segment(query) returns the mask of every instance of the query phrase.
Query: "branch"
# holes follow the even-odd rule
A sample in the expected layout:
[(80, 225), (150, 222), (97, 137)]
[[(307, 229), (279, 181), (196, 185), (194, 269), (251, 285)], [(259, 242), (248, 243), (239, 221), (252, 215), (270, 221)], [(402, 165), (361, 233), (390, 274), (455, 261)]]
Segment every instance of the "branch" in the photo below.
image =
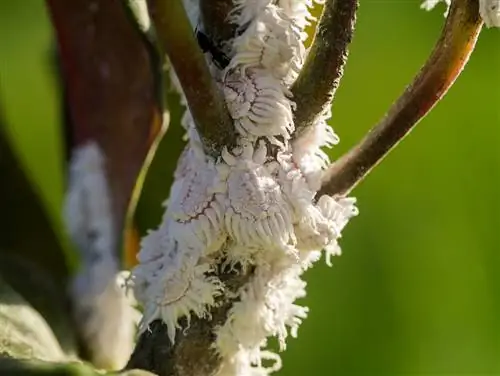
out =
[[(348, 55), (348, 46), (351, 41), (354, 30), (358, 0), (328, 0), (323, 9), (322, 16), (315, 33), (311, 48), (301, 72), (291, 88), (296, 106), (294, 113), (295, 131), (296, 137), (298, 136), (331, 106), (332, 99), (340, 82)], [(218, 46), (236, 35), (236, 25), (227, 22), (227, 17), (234, 7), (233, 0), (200, 0), (200, 13), (205, 32)]]
[(393, 105), (379, 124), (372, 128), (362, 141), (332, 165), (325, 173), (323, 180), (323, 185), (317, 197), (323, 194), (342, 196), (347, 195), (403, 138), (434, 106), (446, 93), (453, 84), (466, 64), (474, 48), (483, 23), (478, 13), (478, 0), (453, 0), (442, 34), (430, 57), (412, 83), (403, 94)]
[(327, 111), (331, 105), (333, 98), (341, 80), (348, 55), (348, 47), (351, 41), (355, 26), (358, 0), (327, 0), (322, 13), (313, 41), (302, 70), (291, 88), (293, 99), (296, 104), (296, 109), (294, 113), (295, 137), (299, 136), (314, 123), (316, 119)]
[(198, 45), (181, 0), (147, 0), (148, 7), (154, 22), (160, 44), (167, 54), (178, 77), (187, 100), (188, 104), (206, 153), (216, 158), (224, 146), (230, 147), (236, 145), (236, 136), (230, 116), (225, 104), (224, 98), (209, 70), (204, 55)]

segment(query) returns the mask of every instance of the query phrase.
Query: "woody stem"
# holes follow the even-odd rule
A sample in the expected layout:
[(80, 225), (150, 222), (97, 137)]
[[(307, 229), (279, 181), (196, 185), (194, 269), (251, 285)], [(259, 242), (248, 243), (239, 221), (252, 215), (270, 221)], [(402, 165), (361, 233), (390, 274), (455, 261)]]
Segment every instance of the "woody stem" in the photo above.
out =
[(478, 0), (454, 0), (452, 4), (439, 40), (429, 58), (412, 83), (392, 106), (382, 120), (374, 127), (368, 133), (361, 142), (330, 166), (324, 175), (323, 182), (319, 195), (324, 194), (339, 196), (347, 195), (417, 124), (439, 101), (453, 84), (466, 64), (474, 48), (483, 23), (479, 13)]

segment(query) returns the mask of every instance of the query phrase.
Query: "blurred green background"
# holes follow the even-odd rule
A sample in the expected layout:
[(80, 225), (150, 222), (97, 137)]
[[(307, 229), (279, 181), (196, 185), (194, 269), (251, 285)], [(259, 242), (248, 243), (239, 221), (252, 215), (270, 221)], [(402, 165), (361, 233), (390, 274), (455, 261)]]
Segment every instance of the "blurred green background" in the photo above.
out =
[[(341, 241), (343, 256), (334, 260), (333, 269), (320, 264), (308, 273), (308, 298), (303, 302), (312, 310), (299, 331), (299, 338), (290, 340), (283, 356), (284, 367), (279, 376), (321, 375), (500, 375), (500, 30), (484, 30), (467, 68), (445, 99), (354, 193), (358, 200), (361, 215), (348, 224)], [(63, 187), (60, 117), (57, 87), (50, 63), (52, 33), (42, 0), (0, 1), (0, 96), (12, 139), (33, 180), (38, 186), (55, 225), (59, 226)], [(333, 125), (342, 142), (332, 153), (333, 158), (345, 151), (379, 119), (424, 62), (442, 29), (444, 6), (429, 13), (419, 10), (420, 0), (361, 0), (357, 29), (345, 75), (334, 106)], [(180, 140), (163, 141), (163, 147)], [(163, 149), (159, 155), (163, 157), (169, 153)]]

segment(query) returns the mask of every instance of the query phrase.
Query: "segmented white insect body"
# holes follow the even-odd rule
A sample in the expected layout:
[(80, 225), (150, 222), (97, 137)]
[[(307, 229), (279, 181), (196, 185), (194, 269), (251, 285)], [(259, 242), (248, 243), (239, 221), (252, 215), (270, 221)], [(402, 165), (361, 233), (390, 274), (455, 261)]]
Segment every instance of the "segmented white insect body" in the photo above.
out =
[(142, 302), (147, 300), (152, 278), (147, 278), (150, 276), (155, 276), (164, 269), (163, 263), (168, 262), (169, 266), (175, 269), (181, 266), (179, 264), (178, 250), (176, 245), (162, 226), (157, 229), (148, 231), (147, 235), (141, 238), (140, 251), (137, 255), (138, 265), (134, 268), (133, 272), (128, 281), (129, 286), (131, 283), (134, 290), (134, 294), (137, 300)]
[[(294, 161), (293, 156), (283, 153), (280, 157), (280, 180), (282, 183), (282, 191), (293, 208), (293, 224), (297, 242), (296, 246), (298, 250), (302, 252), (306, 251), (308, 252), (329, 247), (340, 235), (339, 227), (335, 221), (337, 212), (331, 208), (333, 207), (341, 211), (341, 208), (333, 206), (338, 201), (328, 196), (323, 196), (319, 198), (317, 204), (315, 204), (316, 189), (311, 188), (311, 185), (306, 176)], [(313, 164), (312, 168), (321, 171), (321, 164), (319, 167), (313, 160)], [(342, 211), (344, 215), (348, 212)], [(353, 206), (354, 201), (349, 205)], [(353, 216), (349, 214), (348, 218)]]
[(222, 179), (226, 181), (228, 190), (225, 217), (226, 229), (231, 239), (242, 246), (252, 248), (261, 248), (270, 251), (274, 248), (278, 248), (286, 253), (293, 252), (295, 241), (291, 224), (291, 217), (290, 208), (284, 199), (279, 185), (276, 180), (276, 175), (273, 176), (276, 164), (267, 164), (267, 145), (261, 140), (255, 148), (250, 142), (244, 142), (241, 148), (241, 154), (237, 156), (231, 155), (227, 150), (223, 151), (222, 157), (226, 165), (220, 165), (219, 169)]
[(249, 69), (244, 73), (238, 69), (227, 74), (223, 83), (223, 89), (230, 114), (234, 120), (234, 125), (237, 132), (247, 140), (254, 141), (259, 137), (265, 137), (272, 143), (284, 148), (293, 130), (292, 104), (288, 98), (290, 94), (288, 90), (279, 80), (256, 69)]
[(165, 221), (171, 220), (169, 230), (176, 233), (175, 239), (182, 246), (193, 248), (199, 248), (204, 255), (208, 255), (213, 251), (218, 251), (227, 238), (223, 228), (224, 206), (222, 197), (226, 190), (226, 185), (220, 178), (214, 164), (207, 160), (200, 160), (190, 147), (181, 157), (180, 166), (183, 171), (176, 171), (177, 178), (172, 186), (168, 208), (165, 213)]
[[(69, 187), (66, 194), (64, 206), (64, 221), (70, 237), (80, 257), (80, 264), (71, 286), (71, 294), (75, 315), (82, 335), (91, 351), (92, 361), (100, 367), (117, 369), (124, 366), (132, 350), (135, 327), (137, 320), (137, 313), (132, 307), (118, 281), (120, 271), (116, 253), (116, 235), (114, 227), (103, 155), (98, 145), (93, 141), (74, 149), (70, 165)], [(109, 344), (109, 337), (117, 340)]]
[(189, 319), (192, 314), (202, 317), (208, 312), (207, 307), (215, 305), (215, 299), (221, 292), (223, 287), (218, 278), (207, 276), (212, 267), (208, 262), (201, 260), (201, 256), (197, 250), (181, 247), (172, 237), (173, 232), (168, 230), (168, 222), (162, 224), (159, 229), (148, 234), (141, 245), (141, 251), (139, 255), (140, 264), (133, 269), (130, 283), (133, 287), (136, 298), (144, 305), (143, 317), (139, 326), (139, 333), (147, 330), (149, 324), (156, 319), (162, 319), (167, 325), (169, 338), (174, 344), (176, 331), (180, 326), (178, 321), (182, 317), (187, 317), (189, 324)]
[(138, 256), (140, 263), (133, 271), (131, 282), (138, 300), (145, 305), (144, 317), (139, 330), (144, 331), (153, 320), (160, 318), (167, 324), (169, 337), (173, 343), (175, 339), (175, 331), (179, 328), (178, 319), (193, 314), (202, 317), (207, 311), (207, 307), (215, 305), (215, 297), (219, 294), (223, 287), (218, 279), (206, 275), (211, 271), (210, 254), (220, 250), (227, 237), (224, 229), (222, 200), (219, 196), (224, 194), (225, 185), (220, 183), (214, 164), (206, 159), (201, 159), (188, 144), (181, 157), (175, 175), (176, 180), (172, 187), (167, 209), (163, 217), (160, 227), (155, 231), (150, 232), (141, 243), (141, 250)]
[(323, 4), (325, 1), (299, 0), (279, 0), (278, 5), (282, 8), (284, 13), (291, 19), (292, 19), (297, 28), (297, 32), (300, 37), (301, 41), (305, 41), (308, 37), (308, 34), (304, 31), (306, 27), (312, 25), (310, 24), (317, 19), (311, 15), (309, 9), (313, 7), (315, 3), (319, 3)]
[(250, 23), (245, 31), (240, 36), (236, 37), (233, 44), (234, 48), (234, 55), (229, 67), (241, 66), (244, 69), (251, 67), (260, 67), (265, 69), (276, 78), (283, 79), (288, 77), (287, 82), (290, 83), (296, 76), (302, 64), (302, 60), (305, 54), (305, 49), (301, 41), (301, 37), (295, 32), (293, 23), (279, 7), (270, 4)]

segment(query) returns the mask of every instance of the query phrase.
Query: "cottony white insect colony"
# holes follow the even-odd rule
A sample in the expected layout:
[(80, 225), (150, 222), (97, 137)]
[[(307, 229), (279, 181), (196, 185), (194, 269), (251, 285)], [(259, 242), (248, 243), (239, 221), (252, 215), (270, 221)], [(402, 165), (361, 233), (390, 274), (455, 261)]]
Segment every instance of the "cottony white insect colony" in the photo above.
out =
[[(326, 112), (306, 134), (297, 139), (290, 138), (294, 128), (292, 112), (294, 104), (288, 89), (301, 68), (306, 52), (303, 44), (306, 37), (304, 29), (311, 19), (309, 11), (313, 1), (287, 0), (235, 0), (235, 8), (229, 21), (237, 25), (241, 34), (230, 42), (229, 65), (223, 69), (206, 54), (213, 75), (223, 91), (239, 140), (238, 148), (224, 150), (221, 157), (215, 160), (205, 155), (188, 110), (182, 121), (189, 137), (189, 142), (179, 162), (167, 207), (160, 226), (143, 239), (137, 267), (132, 271), (132, 282), (136, 296), (145, 308), (139, 331), (145, 331), (153, 320), (161, 319), (166, 323), (170, 340), (174, 342), (180, 318), (195, 315), (203, 318), (216, 303), (216, 298), (225, 292), (225, 285), (211, 273), (222, 258), (229, 269), (237, 265), (245, 270), (250, 266), (254, 267), (254, 272), (249, 282), (242, 287), (225, 323), (217, 329), (215, 346), (224, 362), (219, 375), (259, 376), (268, 374), (280, 368), (280, 356), (266, 350), (266, 337), (277, 336), (282, 350), (288, 333), (295, 337), (300, 322), (307, 316), (307, 308), (293, 303), (306, 294), (302, 273), (320, 258), (323, 249), (327, 257), (340, 254), (337, 241), (344, 226), (357, 212), (352, 198), (316, 197), (323, 169), (329, 164), (328, 157), (320, 148), (335, 145), (339, 141), (325, 120), (331, 115)], [(203, 31), (199, 21), (196, 1), (186, 4), (194, 28)], [(276, 360), (271, 367), (263, 367), (264, 359)], [(487, 13), (492, 21), (492, 12)]]
[[(174, 342), (181, 318), (207, 315), (220, 295), (227, 293), (223, 282), (212, 273), (222, 259), (226, 268), (243, 271), (253, 268), (252, 277), (238, 292), (227, 321), (217, 329), (215, 346), (223, 361), (220, 376), (262, 376), (280, 368), (279, 355), (266, 350), (266, 337), (275, 336), (284, 350), (287, 335), (296, 336), (298, 327), (307, 314), (307, 308), (294, 304), (295, 300), (305, 295), (305, 283), (300, 276), (325, 252), (328, 264), (330, 256), (341, 254), (337, 241), (344, 226), (357, 212), (352, 198), (317, 197), (323, 171), (330, 161), (321, 148), (334, 146), (339, 140), (326, 121), (331, 113), (324, 113), (306, 133), (292, 139), (294, 128), (292, 112), (294, 105), (289, 88), (301, 68), (306, 54), (304, 29), (312, 19), (309, 12), (313, 0), (234, 0), (235, 8), (229, 20), (238, 27), (238, 36), (228, 43), (228, 64), (212, 61), (218, 56), (206, 55), (213, 76), (223, 92), (239, 141), (238, 147), (224, 150), (216, 161), (205, 154), (189, 111), (185, 113), (182, 122), (190, 139), (178, 163), (162, 223), (142, 240), (138, 266), (132, 272), (129, 282), (145, 311), (139, 330), (144, 332), (153, 320), (161, 319), (166, 323), (170, 340)], [(123, 364), (130, 354), (133, 318), (121, 292), (116, 291), (117, 262), (113, 255), (114, 244), (106, 178), (103, 172), (102, 157), (96, 145), (88, 144), (75, 152), (66, 206), (66, 219), (72, 239), (78, 245), (84, 259), (93, 252), (98, 254), (100, 260), (84, 262), (75, 281), (74, 299), (79, 310), (90, 315), (83, 320), (83, 330), (103, 363)], [(480, 0), (480, 12), (487, 26), (500, 26), (500, 0)], [(196, 0), (184, 0), (193, 28), (203, 32)], [(118, 347), (106, 342), (109, 338), (107, 328), (123, 339)], [(426, 0), (422, 6), (428, 10), (441, 1), (451, 4), (449, 0)], [(265, 368), (261, 362), (266, 359), (276, 360), (272, 366)], [(100, 229), (95, 239), (90, 236), (94, 229)], [(172, 71), (172, 82), (178, 82)]]
[[(311, 18), (308, 8), (313, 3), (293, 0), (276, 1), (238, 1), (230, 20), (243, 32), (231, 42), (230, 63), (223, 71), (207, 56), (213, 75), (223, 91), (239, 140), (238, 148), (224, 150), (220, 158), (214, 160), (204, 154), (192, 119), (188, 111), (182, 120), (189, 136), (189, 142), (180, 159), (166, 210), (161, 225), (144, 238), (138, 258), (140, 263), (131, 274), (136, 298), (144, 305), (144, 316), (139, 330), (144, 331), (153, 320), (160, 318), (167, 324), (170, 341), (174, 341), (181, 317), (194, 315), (202, 317), (207, 314), (225, 288), (223, 283), (211, 273), (222, 258), (226, 267), (255, 268), (251, 280), (238, 291), (238, 302), (233, 305), (226, 323), (218, 328), (215, 345), (224, 362), (220, 375), (264, 375), (279, 368), (280, 362), (277, 355), (265, 350), (267, 336), (277, 336), (283, 350), (288, 332), (295, 336), (299, 325), (307, 314), (307, 308), (295, 305), (293, 301), (305, 295), (305, 283), (301, 278), (302, 272), (318, 259), (323, 248), (328, 256), (341, 253), (337, 243), (341, 231), (349, 219), (357, 213), (353, 198), (334, 199), (328, 196), (317, 197), (322, 171), (330, 161), (320, 147), (334, 145), (339, 140), (326, 123), (329, 113), (325, 113), (307, 134), (296, 140), (290, 139), (294, 128), (292, 110), (294, 105), (288, 87), (295, 79), (305, 57), (304, 28)], [(188, 3), (192, 24), (199, 29), (195, 3)], [(276, 359), (274, 365), (266, 369), (262, 364), (262, 359)]]

